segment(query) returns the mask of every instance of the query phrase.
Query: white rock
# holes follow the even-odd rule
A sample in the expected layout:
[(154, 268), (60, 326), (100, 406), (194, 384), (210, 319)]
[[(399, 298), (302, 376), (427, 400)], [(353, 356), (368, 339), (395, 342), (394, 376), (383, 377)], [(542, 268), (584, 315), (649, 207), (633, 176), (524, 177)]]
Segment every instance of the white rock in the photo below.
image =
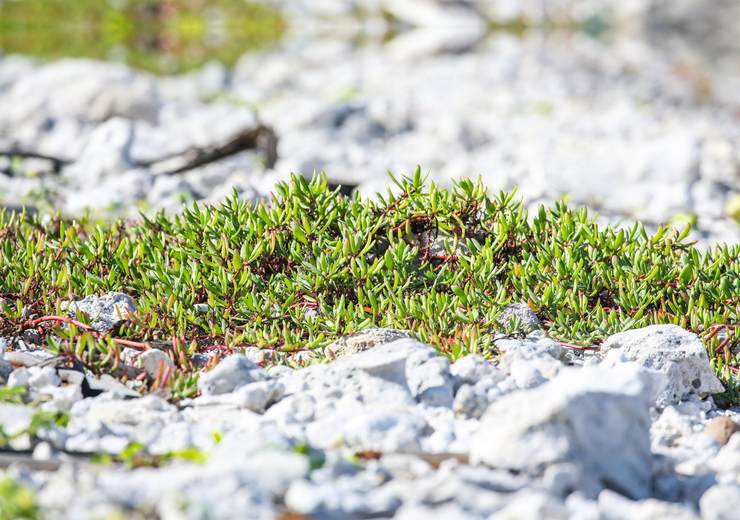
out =
[(31, 377), (31, 372), (26, 368), (21, 367), (16, 369), (12, 371), (8, 378), (7, 387), (23, 387), (28, 386), (28, 383)]
[(257, 413), (263, 413), (267, 408), (281, 399), (284, 394), (284, 386), (279, 382), (272, 380), (266, 380), (264, 381), (257, 381), (240, 386), (232, 392), (212, 395), (210, 394), (194, 399), (193, 403), (199, 406), (205, 406), (219, 404), (228, 404), (247, 409)]
[(643, 498), (648, 496), (651, 471), (649, 397), (645, 373), (630, 365), (612, 369), (593, 367), (564, 370), (552, 381), (532, 390), (516, 392), (500, 399), (489, 407), (473, 440), (470, 451), (471, 459), (495, 467), (538, 473), (552, 463), (571, 463), (579, 469), (583, 478), (578, 487), (589, 496), (595, 496), (602, 487), (617, 488), (629, 496)]
[(565, 501), (571, 520), (601, 520), (597, 502), (588, 499), (578, 492), (576, 492), (569, 495)]
[(452, 407), (455, 413), (465, 417), (478, 419), (482, 416), (488, 406), (489, 402), (487, 394), (480, 390), (475, 386), (468, 384), (464, 384), (456, 393)]
[(418, 401), (430, 406), (451, 407), (453, 402), (454, 381), (450, 371), (450, 365), (447, 359), (440, 357), (436, 352), (426, 351), (420, 351), (410, 354), (406, 364), (407, 383), (412, 394)]
[(214, 368), (208, 372), (200, 375), (198, 382), (198, 387), (203, 395), (215, 395), (229, 393), (242, 386), (251, 383), (264, 380), (268, 377), (264, 371), (257, 365), (252, 362), (245, 356), (241, 354), (235, 354), (227, 357), (223, 360)]
[(152, 378), (157, 377), (158, 374), (163, 375), (166, 370), (174, 368), (174, 364), (171, 358), (164, 352), (158, 349), (149, 349), (140, 354), (137, 358), (138, 363), (147, 373)]
[(312, 423), (307, 427), (307, 433), (310, 444), (318, 447), (327, 448), (342, 443), (356, 451), (367, 450), (390, 452), (419, 451), (421, 439), (427, 432), (428, 428), (427, 422), (420, 415), (412, 413), (411, 410), (395, 410), (391, 411), (373, 410), (350, 414), (339, 413), (329, 419)]
[(700, 507), (702, 519), (707, 520), (732, 520), (737, 518), (740, 510), (740, 485), (718, 485), (707, 490), (701, 498), (700, 503)]
[(95, 128), (91, 133), (76, 161), (64, 171), (64, 175), (84, 186), (95, 186), (105, 179), (128, 171), (135, 167), (129, 154), (130, 148), (135, 138), (135, 126), (133, 122), (122, 118), (113, 118)]
[(101, 332), (110, 331), (117, 324), (126, 319), (136, 311), (136, 306), (132, 298), (126, 294), (115, 292), (111, 292), (101, 296), (91, 295), (81, 300), (68, 302), (66, 305), (66, 310), (71, 317), (76, 317), (78, 313), (82, 313), (90, 318), (92, 327)]
[(542, 328), (538, 316), (524, 303), (510, 304), (503, 308), (496, 321), (506, 329), (512, 325), (517, 319), (519, 322), (519, 329), (526, 334)]
[(416, 520), (420, 519), (433, 520), (469, 520), (473, 518), (468, 510), (461, 505), (455, 502), (450, 502), (437, 505), (430, 506), (419, 504), (410, 504), (402, 506), (393, 518), (397, 520)]
[(16, 404), (0, 403), (0, 426), (5, 434), (9, 436), (13, 436), (24, 432), (30, 425), (34, 412), (34, 408)]
[(545, 493), (533, 491), (525, 490), (517, 493), (505, 507), (491, 516), (491, 520), (510, 520), (544, 518), (555, 520), (564, 520), (569, 519), (569, 514), (564, 504), (552, 496)]
[(568, 463), (556, 464), (547, 467), (543, 474), (542, 481), (543, 487), (552, 495), (564, 499), (577, 489), (582, 478), (579, 468), (573, 464)]
[(101, 122), (116, 116), (131, 118), (155, 119), (158, 101), (152, 79), (148, 76), (136, 73), (125, 66), (88, 60), (61, 60), (40, 67), (21, 76), (3, 99), (3, 103), (9, 110), (5, 117), (17, 124), (46, 117), (58, 120), (70, 117), (80, 117), (90, 121)]
[(735, 433), (729, 440), (726, 445), (722, 447), (715, 457), (708, 463), (709, 468), (718, 474), (719, 480), (723, 482), (733, 482), (740, 485), (740, 433)]
[(338, 339), (327, 346), (324, 351), (327, 356), (333, 359), (342, 356), (354, 354), (388, 343), (401, 339), (410, 338), (410, 334), (404, 331), (386, 328), (370, 328)]
[(523, 360), (514, 360), (510, 367), (511, 375), (517, 387), (521, 389), (529, 389), (540, 385), (547, 381), (540, 371), (531, 363)]
[(492, 364), (479, 355), (472, 354), (460, 358), (451, 365), (451, 372), (456, 380), (456, 389), (463, 384), (476, 384), (478, 381), (487, 377), (493, 377), (499, 380), (504, 379), (505, 375)]
[(610, 490), (604, 490), (599, 494), (598, 501), (601, 517), (605, 520), (651, 520), (660, 518), (682, 520), (698, 520), (698, 516), (684, 506), (652, 499), (637, 501), (631, 501)]
[(501, 359), (499, 367), (508, 372), (514, 360), (532, 361), (543, 359), (547, 359), (562, 360), (566, 353), (565, 348), (555, 341), (536, 332), (524, 339), (504, 339), (496, 340), (495, 345), (498, 350), (505, 354)]
[(391, 517), (401, 504), (401, 499), (393, 489), (386, 486), (378, 487), (383, 482), (373, 478), (372, 474), (363, 473), (359, 475), (342, 477), (334, 481), (325, 483), (312, 483), (304, 481), (297, 481), (292, 484), (285, 497), (286, 505), (292, 510), (304, 515), (309, 515), (314, 518), (372, 518)]
[(606, 353), (613, 349), (619, 349), (628, 360), (636, 362), (647, 369), (659, 372), (665, 376), (666, 386), (658, 395), (656, 401), (657, 406), (663, 407), (687, 398), (692, 394), (705, 395), (722, 392), (724, 389), (711, 368), (705, 347), (699, 337), (675, 325), (654, 325), (645, 328), (627, 331), (609, 337), (602, 345), (602, 352)]
[(278, 424), (297, 423), (303, 423), (308, 422), (314, 419), (316, 412), (316, 400), (312, 395), (305, 393), (291, 395), (282, 399), (271, 407), (265, 412), (265, 416), (278, 422)]
[(8, 384), (8, 381), (13, 371), (15, 370), (12, 364), (0, 358), (0, 385)]

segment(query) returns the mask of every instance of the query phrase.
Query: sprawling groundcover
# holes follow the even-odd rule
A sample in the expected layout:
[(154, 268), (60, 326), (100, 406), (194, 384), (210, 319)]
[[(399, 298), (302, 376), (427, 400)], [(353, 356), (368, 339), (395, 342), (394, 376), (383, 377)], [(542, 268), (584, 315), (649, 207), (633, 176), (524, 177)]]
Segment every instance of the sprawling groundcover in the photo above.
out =
[[(372, 199), (344, 196), (319, 176), (309, 182), (298, 176), (277, 188), (272, 200), (257, 204), (232, 197), (217, 207), (191, 207), (178, 216), (158, 215), (135, 223), (78, 221), (0, 213), (0, 295), (3, 299), (0, 335), (12, 339), (33, 328), (40, 332), (45, 347), (83, 362), (92, 372), (118, 373), (122, 347), (166, 349), (176, 362), (177, 371), (163, 383), (175, 398), (194, 395), (197, 370), (190, 359), (198, 349), (223, 352), (249, 345), (285, 351), (316, 351), (338, 337), (372, 326), (407, 329), (453, 358), (473, 352), (496, 357), (496, 336), (516, 333), (516, 322), (503, 331), (496, 318), (507, 303), (524, 301), (537, 313), (548, 335), (573, 347), (597, 347), (604, 337), (627, 329), (659, 323), (675, 323), (703, 336), (718, 374), (728, 388), (721, 401), (739, 404), (737, 388), (732, 379), (740, 360), (733, 350), (740, 341), (737, 327), (740, 304), (740, 245), (721, 245), (702, 253), (685, 240), (688, 232), (665, 227), (650, 236), (639, 223), (626, 229), (599, 228), (588, 211), (569, 208), (562, 202), (529, 215), (514, 194), (501, 193), (491, 198), (482, 184), (464, 180), (448, 191), (425, 182), (418, 169), (413, 176), (397, 180), (394, 192)], [(64, 323), (63, 301), (111, 291), (125, 292), (136, 300), (139, 312), (110, 336), (94, 332), (82, 323)], [(150, 387), (162, 386), (162, 378), (155, 378)]]

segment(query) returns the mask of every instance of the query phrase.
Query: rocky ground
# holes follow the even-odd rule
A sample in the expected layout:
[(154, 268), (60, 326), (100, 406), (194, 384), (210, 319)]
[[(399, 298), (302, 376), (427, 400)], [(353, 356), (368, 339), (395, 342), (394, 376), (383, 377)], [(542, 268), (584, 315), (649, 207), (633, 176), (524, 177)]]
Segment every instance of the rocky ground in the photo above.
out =
[[(461, 177), (481, 175), (491, 190), (515, 187), (532, 204), (566, 197), (600, 211), (607, 221), (640, 220), (655, 225), (675, 219), (696, 222), (695, 238), (705, 243), (738, 241), (740, 229), (735, 220), (740, 194), (740, 123), (737, 98), (739, 70), (732, 2), (722, 3), (710, 10), (688, 0), (677, 5), (654, 1), (629, 2), (610, 9), (602, 2), (546, 2), (438, 2), (416, 0), (414, 9), (398, 7), (397, 2), (280, 2), (293, 28), (277, 48), (245, 56), (231, 72), (215, 63), (182, 77), (157, 78), (116, 65), (76, 60), (42, 64), (9, 55), (0, 61), (0, 150), (20, 150), (59, 158), (59, 163), (31, 157), (22, 162), (0, 157), (0, 193), (6, 205), (45, 206), (75, 215), (87, 209), (130, 215), (153, 208), (179, 209), (184, 200), (218, 200), (234, 188), (246, 197), (262, 197), (292, 170), (309, 175), (326, 169), (332, 181), (369, 195), (390, 185), (384, 172), (410, 173), (417, 163), (442, 185)], [(200, 150), (217, 147), (261, 125), (273, 128), (277, 142), (242, 143), (235, 154), (177, 171)], [(535, 28), (523, 34), (490, 29), (501, 20), (525, 21)]]
[[(507, 1), (275, 0), (294, 27), (278, 47), (246, 56), (230, 71), (215, 63), (182, 77), (156, 77), (115, 64), (74, 60), (43, 64), (18, 56), (0, 56), (0, 150), (14, 153), (0, 159), (0, 204), (77, 215), (88, 209), (107, 215), (131, 215), (158, 208), (175, 211), (187, 200), (216, 201), (234, 189), (245, 198), (262, 198), (293, 170), (308, 174), (325, 168), (332, 182), (368, 195), (389, 185), (383, 172), (409, 173), (418, 162), (443, 186), (460, 177), (481, 175), (491, 190), (516, 187), (530, 204), (564, 198), (599, 210), (608, 221), (642, 220), (651, 226), (674, 219), (697, 222), (693, 237), (705, 244), (740, 241), (740, 128), (735, 28), (729, 0), (716, 10), (696, 9), (697, 2), (645, 0), (625, 2)], [(48, 518), (270, 519), (421, 518), (732, 519), (740, 512), (740, 410), (719, 408), (711, 396), (723, 391), (700, 337), (674, 325), (657, 325), (613, 335), (592, 350), (550, 339), (525, 303), (502, 313), (520, 332), (495, 338), (495, 350), (450, 361), (403, 330), (371, 329), (337, 340), (322, 352), (285, 353), (251, 347), (232, 352), (216, 349), (193, 355), (199, 395), (184, 400), (141, 381), (164, 383), (176, 369), (160, 348), (125, 349), (117, 370), (133, 375), (125, 385), (109, 374), (97, 375), (42, 348), (31, 327), (20, 337), (0, 337), (0, 465), (3, 475), (33, 492), (39, 512)], [(87, 314), (102, 335), (137, 307), (126, 294), (108, 294), (67, 302), (60, 312)], [(0, 479), (0, 520), (8, 503), (5, 480)], [(536, 29), (517, 35), (524, 21)]]
[[(32, 407), (11, 402), (0, 404), (0, 430), (11, 441), (0, 457), (7, 474), (34, 491), (40, 510), (49, 518), (235, 518), (316, 518), (404, 518), (589, 519), (734, 518), (740, 506), (740, 414), (715, 407), (711, 395), (723, 390), (711, 367), (702, 341), (695, 335), (672, 325), (653, 326), (613, 335), (596, 351), (577, 350), (544, 336), (535, 315), (523, 305), (513, 305), (500, 319), (518, 319), (523, 335), (502, 337), (495, 344), (501, 355), (489, 361), (473, 354), (451, 363), (404, 331), (373, 329), (333, 342), (324, 353), (334, 361), (316, 364), (308, 358), (279, 359), (255, 348), (228, 356), (198, 378), (199, 397), (172, 403), (163, 392), (138, 397), (135, 385), (126, 386), (79, 371), (55, 368), (55, 358), (33, 346), (31, 338), (0, 361), (7, 387), (23, 387), (44, 412), (68, 412), (68, 421), (41, 424)], [(70, 304), (69, 309), (96, 312), (94, 326), (103, 331), (131, 309), (126, 296), (114, 294)], [(160, 372), (169, 358), (153, 349), (130, 359), (133, 366)]]

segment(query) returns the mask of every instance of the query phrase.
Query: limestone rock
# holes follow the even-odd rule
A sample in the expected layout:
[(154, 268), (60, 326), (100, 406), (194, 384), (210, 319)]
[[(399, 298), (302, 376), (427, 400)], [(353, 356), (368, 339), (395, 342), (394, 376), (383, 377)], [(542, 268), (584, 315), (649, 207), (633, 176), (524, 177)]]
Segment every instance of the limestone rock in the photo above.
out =
[(201, 375), (198, 381), (198, 387), (203, 395), (215, 395), (228, 393), (250, 383), (266, 380), (268, 377), (264, 371), (257, 365), (252, 362), (245, 356), (241, 354), (235, 354), (225, 358), (214, 368), (208, 372)]
[(174, 368), (174, 364), (170, 357), (160, 349), (150, 349), (142, 353), (136, 358), (141, 367), (145, 370), (150, 377), (155, 378), (162, 370), (162, 374), (169, 366), (170, 369)]
[(736, 432), (740, 431), (740, 425), (727, 416), (718, 416), (713, 419), (705, 426), (704, 433), (714, 439), (722, 446), (726, 445), (729, 440)]
[(514, 322), (518, 320), (519, 324), (519, 330), (524, 333), (527, 334), (535, 330), (541, 329), (541, 325), (538, 316), (524, 303), (512, 303), (503, 308), (496, 321), (505, 329), (513, 325)]
[(736, 485), (718, 485), (707, 490), (701, 498), (700, 503), (700, 507), (702, 519), (707, 520), (733, 520), (737, 518), (740, 511), (740, 486)]
[(602, 345), (600, 355), (604, 355), (613, 349), (619, 349), (627, 360), (636, 362), (647, 369), (657, 371), (665, 376), (666, 385), (656, 398), (656, 406), (663, 407), (680, 401), (692, 394), (703, 396), (724, 391), (723, 387), (711, 368), (705, 346), (698, 336), (675, 325), (652, 325), (644, 328), (626, 331), (609, 337)]
[(537, 474), (549, 465), (557, 463), (571, 463), (580, 470), (583, 478), (578, 487), (587, 495), (594, 496), (605, 486), (635, 498), (648, 497), (651, 471), (649, 398), (645, 373), (632, 365), (611, 369), (592, 367), (564, 370), (552, 381), (532, 390), (516, 392), (502, 398), (491, 405), (484, 416), (479, 430), (473, 439), (470, 454), (473, 461), (497, 467)]
[(66, 310), (71, 317), (76, 317), (81, 313), (88, 317), (91, 321), (92, 327), (101, 332), (107, 332), (113, 329), (116, 325), (125, 320), (136, 311), (136, 306), (132, 298), (124, 293), (115, 292), (111, 292), (101, 296), (91, 295), (81, 300), (66, 303)]
[(409, 333), (405, 331), (386, 328), (370, 328), (338, 339), (325, 348), (325, 354), (332, 359), (339, 357), (358, 353), (380, 345), (392, 342), (397, 340), (411, 337)]

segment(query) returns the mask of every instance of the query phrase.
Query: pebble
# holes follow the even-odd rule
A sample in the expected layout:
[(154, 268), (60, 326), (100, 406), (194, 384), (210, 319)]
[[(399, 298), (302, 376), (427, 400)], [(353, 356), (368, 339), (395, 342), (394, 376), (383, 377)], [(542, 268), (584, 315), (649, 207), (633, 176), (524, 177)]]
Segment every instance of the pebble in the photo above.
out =
[(234, 354), (227, 357), (223, 360), (210, 371), (200, 377), (198, 383), (198, 387), (203, 395), (215, 395), (229, 393), (247, 384), (267, 379), (267, 376), (263, 369), (251, 361), (244, 354)]
[(80, 313), (90, 319), (92, 327), (99, 332), (108, 332), (131, 315), (136, 312), (136, 307), (135, 303), (131, 297), (123, 293), (111, 292), (101, 296), (91, 295), (81, 300), (67, 302), (62, 307), (66, 309), (70, 317), (77, 318)]
[(139, 355), (136, 358), (140, 367), (144, 369), (149, 377), (155, 378), (158, 376), (163, 377), (167, 369), (174, 369), (174, 363), (168, 355), (159, 349), (150, 349), (143, 352)]
[(342, 337), (325, 347), (325, 354), (332, 359), (346, 355), (355, 354), (372, 348), (376, 346), (400, 339), (409, 338), (412, 336), (407, 332), (393, 329), (383, 328), (370, 328), (351, 335)]
[(740, 486), (736, 485), (720, 485), (710, 488), (701, 498), (700, 507), (703, 520), (732, 520), (736, 518), (739, 510), (740, 512)]
[(736, 432), (740, 431), (740, 425), (729, 417), (727, 416), (718, 416), (709, 421), (704, 428), (704, 433), (717, 441), (722, 446), (726, 445), (730, 439)]
[(510, 327), (513, 323), (518, 322), (520, 332), (527, 334), (535, 330), (541, 329), (541, 325), (538, 317), (525, 303), (515, 303), (505, 306), (497, 318), (497, 322), (506, 329)]

